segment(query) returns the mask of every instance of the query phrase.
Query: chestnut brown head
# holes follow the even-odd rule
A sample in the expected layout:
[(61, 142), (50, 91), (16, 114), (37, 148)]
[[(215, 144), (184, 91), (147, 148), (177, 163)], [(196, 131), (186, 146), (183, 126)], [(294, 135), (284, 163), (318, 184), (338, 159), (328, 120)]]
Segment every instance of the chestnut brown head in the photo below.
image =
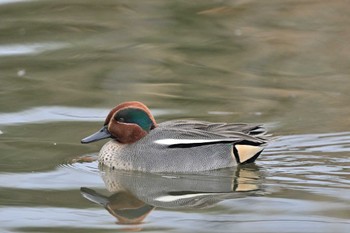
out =
[(88, 143), (100, 140), (106, 138), (112, 138), (116, 140), (121, 143), (132, 143), (137, 141), (148, 134), (150, 131), (156, 127), (156, 122), (149, 109), (143, 104), (139, 102), (134, 101), (132, 102), (126, 102), (119, 105), (112, 109), (106, 118), (104, 125), (99, 131), (92, 135), (82, 139), (81, 143)]

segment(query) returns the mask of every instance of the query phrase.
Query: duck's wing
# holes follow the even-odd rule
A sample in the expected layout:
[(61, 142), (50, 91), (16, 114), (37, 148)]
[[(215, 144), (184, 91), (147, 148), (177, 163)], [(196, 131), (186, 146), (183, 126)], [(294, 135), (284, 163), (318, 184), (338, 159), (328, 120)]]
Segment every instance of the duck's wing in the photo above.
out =
[(159, 133), (158, 138), (155, 138), (154, 142), (157, 144), (165, 145), (171, 148), (180, 147), (192, 147), (211, 144), (218, 144), (223, 143), (236, 144), (259, 145), (263, 145), (268, 141), (264, 138), (258, 137), (240, 132), (221, 132), (219, 133), (194, 129), (167, 128), (168, 129), (162, 129), (161, 133)]
[(236, 158), (239, 163), (254, 161), (262, 151), (264, 146), (267, 142), (267, 138), (265, 135), (265, 130), (261, 125), (238, 124), (215, 123), (196, 121), (172, 121), (159, 124), (160, 133), (158, 138), (154, 140), (154, 143), (170, 148), (190, 148), (214, 144), (229, 144), (233, 145), (232, 150)]
[(266, 129), (262, 125), (258, 124), (236, 123), (216, 123), (204, 121), (197, 121), (179, 120), (174, 121), (170, 121), (164, 122), (159, 124), (160, 127), (164, 129), (170, 128), (193, 131), (192, 130), (198, 131), (202, 131), (210, 134), (214, 134), (225, 137), (236, 137), (238, 133), (242, 133), (246, 135), (249, 135), (257, 137), (261, 137), (267, 139), (264, 135), (266, 135)]

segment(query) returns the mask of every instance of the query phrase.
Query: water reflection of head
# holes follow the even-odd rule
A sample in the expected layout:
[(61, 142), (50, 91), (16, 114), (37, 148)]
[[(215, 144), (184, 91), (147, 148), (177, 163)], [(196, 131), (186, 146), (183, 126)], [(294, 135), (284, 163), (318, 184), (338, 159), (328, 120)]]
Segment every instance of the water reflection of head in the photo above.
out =
[(81, 190), (82, 195), (87, 199), (102, 206), (112, 215), (117, 218), (119, 224), (136, 224), (141, 223), (144, 219), (154, 208), (154, 207), (147, 204), (141, 201), (134, 197), (130, 192), (124, 191), (117, 192), (108, 197), (98, 193), (91, 189), (82, 187)]

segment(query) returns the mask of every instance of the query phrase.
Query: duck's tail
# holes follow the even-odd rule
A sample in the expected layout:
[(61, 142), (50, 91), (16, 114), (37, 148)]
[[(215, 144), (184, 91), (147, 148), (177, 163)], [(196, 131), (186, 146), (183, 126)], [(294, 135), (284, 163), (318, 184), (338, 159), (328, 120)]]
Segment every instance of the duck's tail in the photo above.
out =
[(241, 143), (238, 143), (233, 146), (233, 153), (235, 157), (238, 164), (244, 164), (253, 162), (258, 158), (262, 151), (263, 151), (264, 147), (262, 144), (258, 144), (254, 145), (250, 144), (246, 144), (243, 142), (239, 142)]
[(251, 136), (255, 137), (258, 140), (254, 141), (248, 140), (244, 140), (233, 145), (233, 153), (237, 161), (237, 163), (242, 164), (250, 163), (255, 161), (259, 156), (263, 150), (271, 135), (267, 135), (266, 130), (265, 128), (260, 125), (254, 125), (249, 128), (247, 128), (246, 133)]

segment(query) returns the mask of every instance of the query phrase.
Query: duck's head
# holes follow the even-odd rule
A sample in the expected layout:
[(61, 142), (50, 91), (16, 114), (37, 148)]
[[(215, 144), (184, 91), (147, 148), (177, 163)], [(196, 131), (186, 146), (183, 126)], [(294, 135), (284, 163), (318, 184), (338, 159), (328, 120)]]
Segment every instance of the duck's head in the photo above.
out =
[(139, 102), (133, 101), (131, 102), (126, 102), (119, 105), (112, 109), (106, 118), (103, 127), (97, 132), (81, 140), (81, 143), (88, 143), (96, 141), (107, 138), (112, 138), (121, 143), (127, 144), (136, 142), (145, 136), (153, 129), (157, 126), (155, 120), (150, 111), (145, 105)]

